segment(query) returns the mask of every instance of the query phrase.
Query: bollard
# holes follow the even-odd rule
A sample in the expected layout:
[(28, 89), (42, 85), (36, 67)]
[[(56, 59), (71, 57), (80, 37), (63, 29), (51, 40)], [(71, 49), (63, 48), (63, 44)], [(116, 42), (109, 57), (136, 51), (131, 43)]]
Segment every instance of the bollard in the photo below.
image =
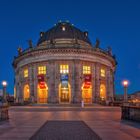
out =
[(81, 106), (83, 109), (84, 105), (84, 100), (82, 100), (81, 102)]

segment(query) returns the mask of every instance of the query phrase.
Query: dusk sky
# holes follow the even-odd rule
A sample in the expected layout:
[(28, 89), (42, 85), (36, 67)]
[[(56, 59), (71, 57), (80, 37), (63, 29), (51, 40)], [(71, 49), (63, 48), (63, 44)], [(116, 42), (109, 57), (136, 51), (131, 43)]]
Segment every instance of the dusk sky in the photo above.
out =
[[(84, 31), (88, 29), (90, 41), (94, 44), (97, 37), (101, 42), (100, 47), (104, 49), (108, 46), (112, 46), (113, 54), (115, 54), (118, 62), (115, 79), (116, 93), (123, 93), (123, 88), (120, 82), (124, 79), (128, 79), (130, 82), (129, 89), (129, 93), (136, 92), (134, 91), (140, 90), (140, 25), (140, 1), (138, 0), (86, 0), (68, 0), (70, 1), (62, 0), (50, 0), (52, 1), (44, 0), (1, 0), (0, 3), (0, 82), (5, 79), (8, 83), (7, 89), (9, 93), (13, 94), (14, 80), (14, 71), (12, 65), (13, 57), (17, 55), (17, 49), (20, 45), (24, 49), (28, 47), (28, 40), (32, 39), (35, 46), (38, 40), (40, 31), (45, 31), (52, 27), (56, 23), (60, 20), (64, 21), (68, 20), (77, 27)], [(0, 88), (2, 88), (1, 84)]]

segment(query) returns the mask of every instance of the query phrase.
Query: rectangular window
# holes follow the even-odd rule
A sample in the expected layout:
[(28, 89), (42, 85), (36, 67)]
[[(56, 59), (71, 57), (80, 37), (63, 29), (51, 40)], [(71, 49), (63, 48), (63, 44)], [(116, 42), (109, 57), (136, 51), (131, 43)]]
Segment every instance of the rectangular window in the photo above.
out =
[(28, 69), (24, 69), (24, 76), (25, 78), (28, 77)]
[(39, 66), (38, 69), (38, 74), (44, 74), (45, 76), (46, 72), (46, 66)]
[(101, 74), (101, 77), (105, 77), (106, 73), (105, 69), (101, 68), (101, 72), (100, 70)]
[(83, 74), (91, 74), (91, 67), (89, 66), (83, 66)]
[(69, 65), (60, 65), (60, 73), (63, 74), (68, 74), (69, 72)]

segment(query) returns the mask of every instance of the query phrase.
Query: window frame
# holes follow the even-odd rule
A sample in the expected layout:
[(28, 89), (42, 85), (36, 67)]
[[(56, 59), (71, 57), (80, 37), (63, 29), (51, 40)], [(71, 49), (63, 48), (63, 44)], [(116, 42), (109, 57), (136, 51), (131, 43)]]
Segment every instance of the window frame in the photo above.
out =
[(47, 70), (46, 66), (44, 65), (40, 66), (38, 66), (38, 75), (42, 75), (41, 74), (45, 75)]

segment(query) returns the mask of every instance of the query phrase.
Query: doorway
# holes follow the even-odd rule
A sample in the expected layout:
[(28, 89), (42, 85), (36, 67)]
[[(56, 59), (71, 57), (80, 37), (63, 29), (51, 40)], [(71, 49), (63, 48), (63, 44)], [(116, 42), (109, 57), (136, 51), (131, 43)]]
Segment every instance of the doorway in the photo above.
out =
[(70, 101), (70, 93), (71, 95), (70, 90), (70, 86), (67, 82), (67, 84), (61, 83), (59, 86), (59, 91), (60, 103), (69, 103)]
[(92, 88), (91, 83), (89, 83), (85, 82), (84, 84), (83, 82), (82, 91), (82, 98), (85, 104), (86, 103), (92, 103)]
[(48, 97), (48, 88), (46, 83), (44, 82), (40, 82), (38, 85), (38, 101), (36, 102), (41, 103), (47, 103)]

